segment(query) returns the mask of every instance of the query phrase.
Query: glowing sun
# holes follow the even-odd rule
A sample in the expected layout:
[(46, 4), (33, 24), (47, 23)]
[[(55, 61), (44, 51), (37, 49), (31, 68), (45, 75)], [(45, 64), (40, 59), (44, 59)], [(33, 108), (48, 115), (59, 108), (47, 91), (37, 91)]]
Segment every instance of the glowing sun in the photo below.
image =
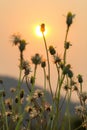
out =
[[(40, 29), (40, 25), (36, 26), (36, 35), (40, 37), (42, 37), (42, 33)], [(47, 35), (47, 28), (45, 28), (44, 36), (45, 35)]]

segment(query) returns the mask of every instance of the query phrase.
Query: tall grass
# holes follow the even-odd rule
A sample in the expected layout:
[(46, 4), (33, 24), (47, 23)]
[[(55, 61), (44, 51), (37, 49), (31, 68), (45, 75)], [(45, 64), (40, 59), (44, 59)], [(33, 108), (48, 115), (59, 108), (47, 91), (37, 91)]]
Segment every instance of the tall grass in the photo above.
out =
[[(16, 35), (16, 34), (12, 36), (12, 41), (14, 45), (18, 47), (20, 55), (18, 56), (20, 57), (19, 64), (19, 75), (18, 84), (16, 88), (11, 88), (10, 91), (11, 95), (6, 96), (6, 92), (4, 88), (0, 91), (0, 130), (35, 130), (33, 129), (40, 130), (78, 130), (87, 129), (87, 106), (86, 102), (87, 98), (87, 92), (84, 92), (82, 87), (83, 83), (83, 78), (81, 74), (78, 74), (78, 76), (76, 76), (77, 80), (75, 80), (74, 72), (73, 71), (70, 64), (68, 63), (67, 62), (67, 53), (71, 46), (71, 44), (67, 39), (70, 28), (73, 22), (74, 16), (71, 12), (69, 12), (66, 17), (66, 27), (67, 25), (66, 32), (64, 42), (64, 52), (62, 58), (60, 58), (55, 48), (51, 44), (48, 48), (44, 33), (45, 31), (45, 24), (43, 23), (42, 22), (40, 30), (41, 29), (43, 41), (45, 46), (46, 57), (47, 61), (43, 60), (42, 56), (38, 53), (31, 57), (32, 64), (34, 65), (34, 70), (32, 73), (32, 66), (24, 57), (24, 52), (26, 48), (27, 44), (27, 42), (18, 35)], [(53, 90), (51, 78), (51, 73), (50, 60), (49, 55), (51, 55), (54, 61), (54, 66), (56, 66), (57, 76), (57, 84), (55, 92), (53, 92)], [(44, 78), (43, 91), (35, 88), (36, 84), (37, 70), (39, 64), (43, 70)], [(70, 112), (70, 107), (71, 97), (73, 92), (74, 92), (78, 95), (79, 101), (79, 106), (75, 106), (75, 113), (78, 117), (78, 119), (76, 119), (76, 115), (72, 116)], [(47, 84), (48, 81), (50, 93), (52, 101), (51, 100), (52, 104), (49, 103), (46, 98)], [(23, 81), (24, 83), (25, 81), (27, 89), (28, 91), (26, 96), (25, 91), (24, 89), (23, 91), (22, 85)], [(62, 102), (61, 101), (61, 90), (64, 89), (65, 93), (65, 95)], [(65, 111), (66, 112), (62, 113), (63, 105), (66, 101), (66, 106)], [(4, 86), (3, 85), (3, 82), (1, 78), (0, 80), (0, 85)]]

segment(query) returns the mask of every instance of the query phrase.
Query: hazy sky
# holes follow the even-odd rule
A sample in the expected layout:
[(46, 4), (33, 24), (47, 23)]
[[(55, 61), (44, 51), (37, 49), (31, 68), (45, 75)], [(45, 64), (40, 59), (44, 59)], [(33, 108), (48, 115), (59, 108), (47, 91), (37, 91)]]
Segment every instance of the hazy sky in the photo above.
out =
[[(22, 37), (26, 39), (29, 43), (25, 52), (25, 55), (26, 59), (30, 60), (30, 57), (36, 53), (34, 52), (42, 53), (40, 54), (45, 56), (45, 52), (44, 48), (43, 39), (36, 36), (35, 31), (35, 27), (41, 23), (45, 23), (48, 27), (49, 28), (47, 37), (46, 37), (48, 45), (54, 45), (61, 57), (63, 53), (63, 44), (65, 35), (66, 27), (66, 22), (65, 24), (66, 19), (64, 15), (66, 16), (67, 12), (71, 11), (74, 14), (76, 14), (76, 16), (71, 27), (69, 34), (68, 39), (71, 43), (73, 45), (68, 52), (68, 60), (72, 65), (72, 69), (74, 70), (75, 74), (81, 73), (86, 81), (85, 82), (87, 81), (87, 13), (86, 15), (87, 9), (87, 0), (0, 0), (0, 52), (0, 74), (3, 75), (7, 75), (15, 77), (18, 77), (18, 74), (19, 52), (17, 48), (18, 47), (12, 46), (11, 37), (11, 35), (18, 32), (22, 35)], [(56, 67), (52, 68), (52, 73), (53, 77), (55, 76), (55, 68)], [(42, 85), (42, 80), (40, 79), (37, 83), (37, 84)], [(87, 87), (87, 83), (84, 83), (84, 87), (86, 85)], [(41, 71), (40, 69), (38, 73), (42, 72)], [(53, 81), (55, 81), (54, 78), (53, 78), (52, 77)], [(38, 74), (38, 78), (39, 80), (39, 76)]]

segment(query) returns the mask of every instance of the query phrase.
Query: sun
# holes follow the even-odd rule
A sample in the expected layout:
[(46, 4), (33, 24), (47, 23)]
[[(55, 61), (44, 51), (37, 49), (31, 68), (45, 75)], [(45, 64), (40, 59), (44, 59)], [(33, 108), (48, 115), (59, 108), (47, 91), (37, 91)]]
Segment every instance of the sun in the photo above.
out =
[[(40, 25), (38, 25), (37, 27), (36, 25), (36, 30), (35, 31), (37, 36), (42, 37), (42, 32), (40, 30)], [(47, 35), (47, 28), (45, 28), (44, 36), (45, 35)]]

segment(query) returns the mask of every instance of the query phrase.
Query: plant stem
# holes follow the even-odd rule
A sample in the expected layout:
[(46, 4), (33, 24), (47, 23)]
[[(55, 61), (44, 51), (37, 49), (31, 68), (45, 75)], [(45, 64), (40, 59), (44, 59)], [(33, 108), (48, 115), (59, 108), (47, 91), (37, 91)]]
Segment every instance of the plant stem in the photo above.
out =
[(50, 76), (50, 65), (48, 52), (46, 40), (43, 32), (42, 33), (44, 42), (46, 51), (47, 58), (48, 66), (48, 79), (50, 90), (52, 98), (53, 100), (53, 94), (51, 85)]
[(46, 73), (45, 68), (43, 68), (44, 74), (44, 94), (46, 94)]
[(23, 54), (24, 53), (20, 52), (20, 68), (19, 77), (17, 89), (18, 91), (17, 90), (18, 94), (18, 105), (19, 113), (21, 113), (21, 104), (20, 95), (21, 83), (22, 71), (22, 64), (23, 58)]
[[(65, 48), (63, 57), (64, 65), (66, 64), (66, 48)], [(64, 45), (67, 41), (67, 38), (69, 30), (69, 27), (67, 27), (65, 38)]]

